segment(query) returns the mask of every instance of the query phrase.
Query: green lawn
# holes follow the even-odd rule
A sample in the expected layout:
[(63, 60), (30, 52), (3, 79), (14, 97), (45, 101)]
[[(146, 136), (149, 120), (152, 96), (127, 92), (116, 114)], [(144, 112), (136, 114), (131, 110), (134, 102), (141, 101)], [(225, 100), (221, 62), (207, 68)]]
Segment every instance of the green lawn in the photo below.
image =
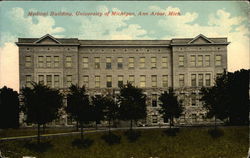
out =
[(150, 129), (141, 131), (141, 136), (137, 141), (130, 143), (124, 135), (124, 131), (116, 131), (115, 134), (122, 136), (120, 144), (112, 145), (107, 145), (105, 141), (100, 137), (104, 134), (103, 132), (86, 134), (85, 138), (93, 140), (93, 144), (87, 148), (79, 148), (75, 146), (72, 146), (72, 142), (75, 138), (79, 138), (79, 135), (69, 136), (62, 136), (50, 138), (43, 138), (43, 142), (50, 142), (50, 144), (45, 146), (46, 150), (38, 152), (29, 145), (31, 141), (6, 141), (0, 142), (0, 149), (4, 155), (13, 158), (20, 158), (25, 155), (34, 156), (38, 158), (132, 158), (151, 158), (149, 157), (157, 158), (211, 158), (242, 158), (247, 156), (248, 148), (249, 147), (248, 138), (249, 131), (248, 127), (220, 127), (223, 131), (224, 135), (218, 138), (213, 138), (208, 133), (209, 128), (181, 128), (177, 136), (169, 136), (164, 133), (164, 129)]
[[(0, 130), (0, 138), (9, 137), (22, 136), (37, 135), (37, 128), (28, 128), (24, 129), (10, 129)], [(42, 128), (41, 129), (41, 134), (50, 134), (59, 133), (70, 132), (75, 131), (75, 128), (46, 128), (44, 132)]]

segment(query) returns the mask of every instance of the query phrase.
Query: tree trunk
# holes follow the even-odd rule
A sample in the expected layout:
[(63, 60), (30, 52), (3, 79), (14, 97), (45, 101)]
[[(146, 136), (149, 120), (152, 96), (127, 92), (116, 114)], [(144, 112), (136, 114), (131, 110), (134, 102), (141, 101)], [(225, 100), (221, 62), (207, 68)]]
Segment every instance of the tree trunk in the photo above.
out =
[(172, 128), (173, 122), (173, 117), (170, 117), (170, 130)]
[(45, 134), (45, 132), (46, 124), (43, 124), (43, 134)]
[(40, 143), (40, 124), (38, 124), (38, 130), (37, 141), (39, 145)]
[(111, 125), (110, 121), (111, 122), (109, 118), (108, 122), (109, 126), (109, 135), (111, 133), (110, 128), (110, 123)]
[(132, 132), (132, 125), (133, 121), (131, 119), (130, 121), (130, 129)]
[(214, 127), (215, 131), (217, 126), (216, 125), (216, 119), (217, 119), (215, 115), (214, 120)]
[(98, 121), (96, 121), (96, 126), (95, 127), (97, 131), (98, 128)]
[(76, 131), (78, 131), (79, 127), (79, 122), (77, 120), (76, 125)]
[(80, 123), (81, 133), (81, 140), (83, 140), (83, 125), (84, 124)]

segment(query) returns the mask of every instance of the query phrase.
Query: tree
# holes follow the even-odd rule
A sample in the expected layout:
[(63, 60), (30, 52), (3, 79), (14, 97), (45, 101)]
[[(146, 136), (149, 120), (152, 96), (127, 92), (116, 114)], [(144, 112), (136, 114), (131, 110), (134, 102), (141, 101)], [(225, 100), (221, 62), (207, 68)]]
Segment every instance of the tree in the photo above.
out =
[(115, 122), (114, 121), (118, 116), (118, 112), (119, 108), (117, 103), (114, 101), (113, 97), (109, 96), (106, 96), (104, 99), (105, 110), (104, 108), (105, 116), (106, 120), (108, 120), (109, 128), (109, 133), (110, 135), (110, 131), (111, 121)]
[(18, 93), (12, 89), (5, 86), (4, 87), (0, 89), (0, 128), (18, 128), (19, 126), (19, 114), (20, 110), (19, 103)]
[(201, 100), (204, 102), (204, 106), (208, 111), (207, 115), (209, 118), (214, 117), (215, 119), (215, 124), (217, 118), (221, 120), (227, 121), (231, 124), (248, 124), (249, 98), (249, 78), (250, 70), (242, 70), (232, 73), (224, 71), (224, 73), (219, 77), (217, 77), (215, 83), (213, 87), (206, 87), (208, 88), (203, 87), (201, 90), (202, 96)]
[(38, 131), (38, 135), (37, 140), (38, 138), (38, 143), (40, 143), (40, 126), (45, 124), (51, 122), (56, 119), (59, 118), (59, 109), (62, 107), (63, 103), (62, 101), (63, 97), (60, 93), (59, 90), (53, 89), (42, 84), (33, 83), (33, 88), (26, 87), (22, 88), (21, 93), (23, 97), (23, 102), (22, 109), (24, 113), (26, 116), (26, 122), (28, 123), (32, 123), (37, 124)]
[(96, 130), (97, 128), (97, 124), (101, 122), (100, 121), (104, 119), (104, 115), (105, 101), (105, 97), (100, 95), (96, 95), (98, 96), (93, 96), (92, 99), (93, 116), (93, 118), (94, 122), (95, 120), (96, 126)]
[(121, 119), (130, 121), (130, 130), (132, 130), (132, 126), (134, 120), (135, 122), (140, 119), (145, 119), (146, 117), (146, 95), (144, 94), (143, 93), (142, 89), (132, 86), (132, 84), (128, 83), (127, 84), (122, 86), (120, 89), (120, 94), (118, 97), (120, 107), (119, 108), (119, 114)]
[(83, 140), (83, 125), (93, 120), (92, 111), (93, 110), (90, 104), (89, 99), (87, 94), (86, 96), (86, 91), (84, 86), (82, 87), (77, 86), (79, 85), (74, 85), (72, 84), (69, 88), (70, 91), (69, 92), (67, 95), (67, 106), (65, 110), (66, 110), (67, 114), (71, 116), (74, 120), (78, 121), (81, 129), (81, 140)]
[(170, 120), (170, 130), (172, 125), (173, 127), (174, 125), (174, 118), (179, 118), (181, 115), (183, 111), (183, 109), (182, 102), (177, 99), (177, 95), (176, 97), (172, 88), (169, 88), (169, 92), (165, 91), (161, 95), (159, 98), (159, 99), (161, 102), (160, 107), (161, 105), (161, 109), (159, 111), (162, 116), (165, 120)]

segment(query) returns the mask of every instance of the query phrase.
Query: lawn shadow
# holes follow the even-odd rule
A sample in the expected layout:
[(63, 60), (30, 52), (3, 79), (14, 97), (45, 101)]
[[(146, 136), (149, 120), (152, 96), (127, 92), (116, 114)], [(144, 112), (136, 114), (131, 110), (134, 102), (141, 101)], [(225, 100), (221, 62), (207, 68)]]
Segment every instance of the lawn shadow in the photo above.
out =
[(124, 132), (124, 134), (127, 138), (129, 142), (134, 142), (139, 139), (140, 135), (141, 137), (141, 132), (140, 131), (132, 130), (128, 130)]
[(208, 134), (213, 138), (215, 139), (223, 136), (224, 134), (223, 130), (218, 128), (214, 128), (216, 129), (210, 129), (208, 130)]
[(165, 134), (165, 135), (174, 137), (174, 136), (178, 135), (176, 134), (180, 132), (180, 129), (178, 128), (170, 128), (168, 129), (167, 129), (163, 131)]
[(89, 148), (94, 142), (94, 140), (87, 138), (83, 139), (84, 140), (80, 139), (77, 139), (73, 140), (72, 145), (72, 146), (76, 146), (78, 148)]
[(121, 140), (121, 136), (115, 134), (111, 132), (112, 133), (105, 134), (100, 137), (108, 144), (111, 145), (117, 144), (120, 144)]
[(33, 151), (37, 152), (42, 153), (47, 151), (53, 147), (52, 143), (49, 141), (43, 141), (39, 143), (38, 143), (35, 141), (28, 141), (24, 143), (24, 147), (32, 151)]

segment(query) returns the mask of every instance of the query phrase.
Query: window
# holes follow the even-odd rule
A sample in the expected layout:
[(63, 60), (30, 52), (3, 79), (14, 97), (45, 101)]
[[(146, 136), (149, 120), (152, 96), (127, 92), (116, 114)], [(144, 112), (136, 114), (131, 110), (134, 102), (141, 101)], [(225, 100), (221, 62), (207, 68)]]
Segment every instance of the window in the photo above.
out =
[(99, 57), (95, 57), (94, 59), (95, 69), (100, 69), (100, 58)]
[(168, 123), (170, 121), (165, 117), (164, 116), (163, 121), (164, 123)]
[(90, 86), (89, 85), (89, 76), (83, 76), (83, 85), (86, 87)]
[(152, 75), (151, 78), (152, 83), (152, 87), (157, 87), (157, 75)]
[(111, 69), (112, 67), (112, 63), (111, 65), (112, 60), (111, 62), (111, 57), (107, 57), (106, 60), (106, 69)]
[(100, 88), (100, 76), (95, 76), (95, 88)]
[(59, 67), (59, 56), (54, 56), (54, 67)]
[(168, 58), (166, 57), (162, 57), (162, 68), (168, 68)]
[(203, 86), (203, 74), (198, 74), (198, 86)]
[(129, 83), (131, 83), (134, 87), (135, 83), (135, 80), (134, 75), (129, 75), (129, 80), (128, 78)]
[(205, 58), (205, 66), (210, 66), (210, 55), (206, 55)]
[(202, 55), (198, 55), (197, 67), (198, 66), (203, 66), (203, 56)]
[(112, 87), (112, 77), (113, 76), (110, 75), (106, 76), (107, 81), (106, 85), (108, 88)]
[(89, 62), (88, 57), (83, 57), (82, 60), (83, 68), (86, 69), (89, 67)]
[(26, 85), (25, 86), (27, 87), (31, 87), (32, 86), (31, 81), (31, 75), (26, 75)]
[(157, 107), (157, 94), (152, 94), (152, 107)]
[(52, 85), (52, 75), (47, 75), (46, 78), (47, 86), (51, 87)]
[(59, 75), (55, 75), (54, 78), (54, 86), (55, 88), (59, 88), (59, 81), (60, 83), (59, 79)]
[(182, 87), (184, 86), (184, 74), (179, 74), (179, 86)]
[(205, 77), (205, 82), (206, 86), (211, 86), (211, 74), (206, 74)]
[(163, 75), (162, 78), (162, 86), (164, 87), (168, 87), (168, 75)]
[(67, 75), (66, 78), (68, 88), (69, 87), (71, 86), (72, 82), (72, 75)]
[(196, 114), (192, 114), (191, 117), (192, 117), (192, 121), (196, 121), (197, 117), (197, 115)]
[(152, 123), (158, 123), (158, 120), (157, 115), (152, 115)]
[(72, 67), (72, 57), (70, 56), (66, 56), (66, 67), (69, 67), (67, 68)]
[(156, 68), (157, 67), (156, 62), (156, 57), (151, 57), (151, 68)]
[(117, 61), (117, 65), (118, 69), (122, 69), (123, 67), (123, 58), (122, 57), (118, 57)]
[(183, 55), (179, 55), (178, 62), (179, 60), (179, 67), (184, 67), (184, 56)]
[(191, 74), (191, 86), (196, 86), (196, 74)]
[(215, 58), (215, 66), (221, 66), (222, 62), (222, 60), (221, 62), (222, 58), (221, 55), (216, 55)]
[(123, 85), (123, 77), (124, 76), (120, 75), (118, 77), (118, 87), (124, 86)]
[(195, 55), (191, 55), (190, 60), (190, 66), (194, 67), (195, 65), (196, 60), (196, 56)]
[(46, 56), (46, 67), (51, 67), (51, 56)]
[(40, 67), (40, 68), (44, 67), (44, 57), (43, 56), (39, 56), (38, 59), (38, 67)]
[(222, 76), (223, 73), (216, 73), (216, 76), (217, 78)]
[(141, 75), (140, 78), (140, 86), (141, 88), (145, 88), (146, 86), (146, 76), (145, 75)]
[(196, 106), (196, 99), (195, 95), (192, 95), (191, 98), (191, 104), (192, 106)]
[(140, 63), (140, 68), (145, 68), (145, 57), (140, 57), (139, 61)]
[(25, 56), (25, 67), (31, 67), (31, 56)]
[(134, 67), (134, 57), (129, 57), (129, 61), (128, 65), (129, 69), (135, 68)]
[(43, 84), (44, 84), (44, 75), (39, 75), (38, 78), (38, 83)]
[(185, 114), (182, 114), (180, 117), (180, 121), (183, 122), (185, 121)]

